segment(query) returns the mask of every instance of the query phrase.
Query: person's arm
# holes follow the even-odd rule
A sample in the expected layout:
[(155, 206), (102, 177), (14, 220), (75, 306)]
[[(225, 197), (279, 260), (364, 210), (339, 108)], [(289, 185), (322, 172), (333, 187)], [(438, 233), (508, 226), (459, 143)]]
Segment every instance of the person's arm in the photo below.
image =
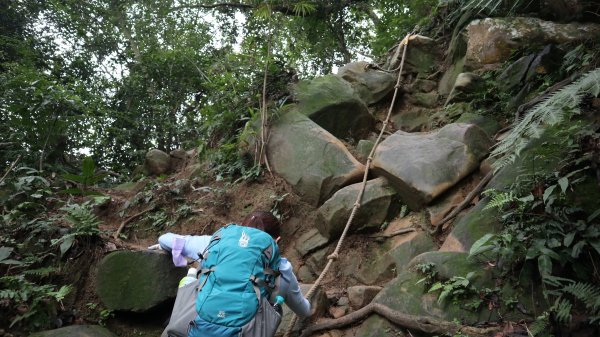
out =
[(300, 288), (296, 277), (293, 272), (292, 267), (288, 260), (282, 257), (280, 265), (281, 280), (280, 281), (280, 294), (284, 297), (286, 305), (294, 312), (301, 317), (307, 317), (311, 315), (311, 306), (309, 301), (304, 297)]
[(208, 245), (212, 236), (208, 235), (195, 236), (187, 235), (182, 235), (171, 233), (167, 233), (160, 236), (158, 240), (160, 247), (164, 250), (171, 252), (173, 248), (174, 244), (176, 238), (186, 240), (181, 253), (184, 256), (195, 260), (199, 258), (198, 253), (202, 253)]

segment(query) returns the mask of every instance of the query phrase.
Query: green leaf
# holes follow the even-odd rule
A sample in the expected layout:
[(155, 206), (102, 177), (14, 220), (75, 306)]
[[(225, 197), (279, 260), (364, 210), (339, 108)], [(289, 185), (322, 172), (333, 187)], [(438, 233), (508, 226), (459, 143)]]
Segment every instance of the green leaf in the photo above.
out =
[(14, 249), (15, 248), (2, 246), (1, 248), (0, 246), (0, 261), (7, 259), (10, 255)]
[(583, 248), (586, 244), (587, 242), (583, 240), (581, 241), (580, 241), (576, 244), (574, 246), (572, 250), (571, 255), (573, 258), (577, 258), (580, 254)]
[(564, 238), (564, 245), (567, 247), (569, 247), (573, 241), (574, 238), (576, 234), (576, 232), (569, 232)]
[(545, 277), (551, 275), (552, 271), (552, 262), (549, 256), (545, 255), (540, 255), (538, 258), (538, 268), (540, 273), (542, 277)]
[(441, 282), (437, 282), (435, 283), (431, 286), (431, 287), (428, 292), (433, 292), (442, 288), (443, 288), (443, 286)]
[(558, 185), (553, 185), (549, 187), (544, 191), (543, 197), (543, 201), (546, 202), (546, 201), (551, 194), (552, 194), (554, 190), (557, 186)]
[(472, 246), (469, 252), (469, 258), (489, 250), (493, 248), (493, 246), (491, 245), (485, 245), (494, 235), (495, 234), (488, 233), (476, 241)]
[(88, 156), (83, 159), (82, 166), (82, 174), (84, 178), (93, 177), (95, 169), (95, 164), (93, 160), (90, 156)]
[(568, 187), (569, 183), (569, 181), (567, 177), (563, 177), (558, 180), (558, 183), (561, 188), (562, 192), (565, 193)]
[(590, 241), (589, 244), (596, 250), (599, 255), (600, 253), (600, 240), (593, 240), (595, 241)]
[(63, 255), (72, 247), (75, 237), (73, 236), (66, 236), (60, 245), (60, 248), (61, 256), (65, 256)]

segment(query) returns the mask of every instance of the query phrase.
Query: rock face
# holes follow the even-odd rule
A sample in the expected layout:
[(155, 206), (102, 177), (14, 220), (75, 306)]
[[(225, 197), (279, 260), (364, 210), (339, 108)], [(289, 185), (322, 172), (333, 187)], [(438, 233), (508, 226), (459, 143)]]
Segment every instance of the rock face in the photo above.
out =
[(164, 252), (146, 251), (118, 251), (108, 255), (99, 263), (96, 288), (99, 298), (108, 309), (138, 312), (144, 312), (153, 308), (167, 300), (175, 297), (180, 279), (186, 275), (186, 268), (177, 268), (173, 265), (170, 255)]
[(396, 79), (389, 73), (385, 72), (368, 67), (369, 63), (363, 61), (350, 63), (344, 66), (339, 69), (337, 74), (350, 83), (360, 98), (368, 105), (376, 103), (386, 96), (394, 87)]
[[(354, 232), (366, 229), (375, 229), (379, 228), (386, 218), (394, 195), (396, 194), (395, 190), (390, 186), (385, 178), (379, 178), (367, 182), (362, 199), (361, 206), (356, 213), (351, 231)], [(350, 214), (358, 193), (362, 187), (362, 182), (345, 187), (337, 192), (318, 209), (317, 227), (322, 235), (330, 239), (336, 238), (341, 234)]]
[(170, 167), (170, 156), (166, 153), (160, 150), (156, 149), (152, 149), (146, 153), (144, 166), (151, 175), (158, 175), (163, 174), (168, 172)]
[(364, 166), (353, 157), (339, 140), (302, 114), (290, 112), (285, 114), (272, 126), (270, 138), (267, 148), (268, 157), (273, 170), (280, 175), (309, 203), (315, 206), (321, 203), (342, 187), (360, 180), (364, 171)]
[(466, 28), (467, 38), (466, 65), (473, 70), (486, 65), (507, 61), (514, 50), (529, 48), (536, 45), (541, 46), (551, 43), (559, 44), (570, 42), (580, 42), (600, 36), (600, 24), (571, 23), (567, 24), (560, 24), (535, 18), (519, 17), (511, 18), (488, 18), (471, 22)]
[(401, 130), (408, 132), (416, 132), (421, 131), (429, 126), (430, 116), (434, 114), (434, 110), (423, 108), (415, 107), (409, 110), (403, 111), (399, 113), (392, 116), (391, 119), (396, 127)]
[(118, 337), (116, 335), (104, 327), (96, 325), (72, 325), (58, 329), (39, 332), (29, 335), (29, 337)]
[(308, 231), (299, 237), (296, 241), (295, 247), (302, 256), (304, 256), (326, 245), (328, 241), (325, 237), (321, 235), (317, 229), (313, 228)]
[(316, 123), (335, 136), (339, 138), (358, 137), (365, 135), (372, 129), (375, 120), (369, 112), (365, 103), (357, 97), (350, 83), (335, 75), (327, 75), (310, 80), (305, 80), (298, 83), (295, 90), (298, 103), (296, 108), (297, 112), (307, 116)]
[(428, 203), (466, 176), (479, 166), (479, 162), (487, 153), (491, 145), (490, 139), (480, 127), (470, 124), (455, 123), (447, 125), (436, 132), (425, 134), (408, 133), (399, 131), (389, 137), (379, 145), (373, 160), (373, 168), (375, 172), (388, 178), (406, 204), (414, 210)]

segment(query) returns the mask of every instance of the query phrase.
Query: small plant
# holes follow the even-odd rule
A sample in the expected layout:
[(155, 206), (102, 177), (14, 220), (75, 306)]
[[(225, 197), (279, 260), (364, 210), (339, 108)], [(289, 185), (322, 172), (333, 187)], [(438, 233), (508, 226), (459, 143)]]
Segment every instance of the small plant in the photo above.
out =
[(79, 175), (67, 173), (61, 176), (66, 180), (71, 181), (76, 183), (81, 187), (79, 188), (68, 189), (64, 191), (71, 194), (92, 194), (88, 191), (88, 187), (92, 186), (103, 180), (108, 174), (104, 172), (102, 173), (96, 173), (96, 170), (94, 161), (90, 156), (83, 158), (82, 165), (82, 171)]
[(71, 224), (71, 231), (60, 238), (52, 240), (52, 245), (56, 245), (60, 244), (61, 257), (72, 247), (77, 237), (78, 238), (84, 238), (89, 239), (97, 236), (101, 233), (99, 227), (101, 223), (100, 221), (92, 212), (88, 202), (81, 204), (69, 204), (60, 209), (66, 212), (65, 219)]
[(434, 292), (438, 290), (442, 290), (441, 291), (438, 297), (438, 303), (441, 304), (448, 298), (452, 299), (456, 301), (467, 296), (475, 292), (472, 288), (471, 281), (475, 275), (474, 272), (469, 272), (465, 277), (455, 276), (446, 281), (439, 281), (434, 283), (428, 291), (429, 292)]
[(415, 265), (415, 269), (419, 272), (425, 275), (426, 276), (418, 281), (417, 280), (417, 284), (425, 282), (424, 283), (427, 288), (429, 288), (433, 284), (437, 276), (437, 272), (435, 269), (435, 264), (433, 263), (422, 263)]

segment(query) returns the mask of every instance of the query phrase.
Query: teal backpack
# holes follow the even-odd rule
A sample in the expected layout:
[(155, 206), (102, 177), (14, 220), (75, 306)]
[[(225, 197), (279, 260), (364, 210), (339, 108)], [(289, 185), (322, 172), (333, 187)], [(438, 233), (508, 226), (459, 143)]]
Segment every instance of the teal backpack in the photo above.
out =
[(253, 319), (262, 303), (262, 299), (269, 299), (274, 288), (280, 262), (280, 253), (277, 245), (270, 235), (258, 229), (230, 224), (214, 233), (209, 244), (201, 257), (202, 261), (202, 268), (199, 274), (199, 286), (196, 301), (196, 311), (201, 319), (214, 324), (227, 327), (242, 327)]

